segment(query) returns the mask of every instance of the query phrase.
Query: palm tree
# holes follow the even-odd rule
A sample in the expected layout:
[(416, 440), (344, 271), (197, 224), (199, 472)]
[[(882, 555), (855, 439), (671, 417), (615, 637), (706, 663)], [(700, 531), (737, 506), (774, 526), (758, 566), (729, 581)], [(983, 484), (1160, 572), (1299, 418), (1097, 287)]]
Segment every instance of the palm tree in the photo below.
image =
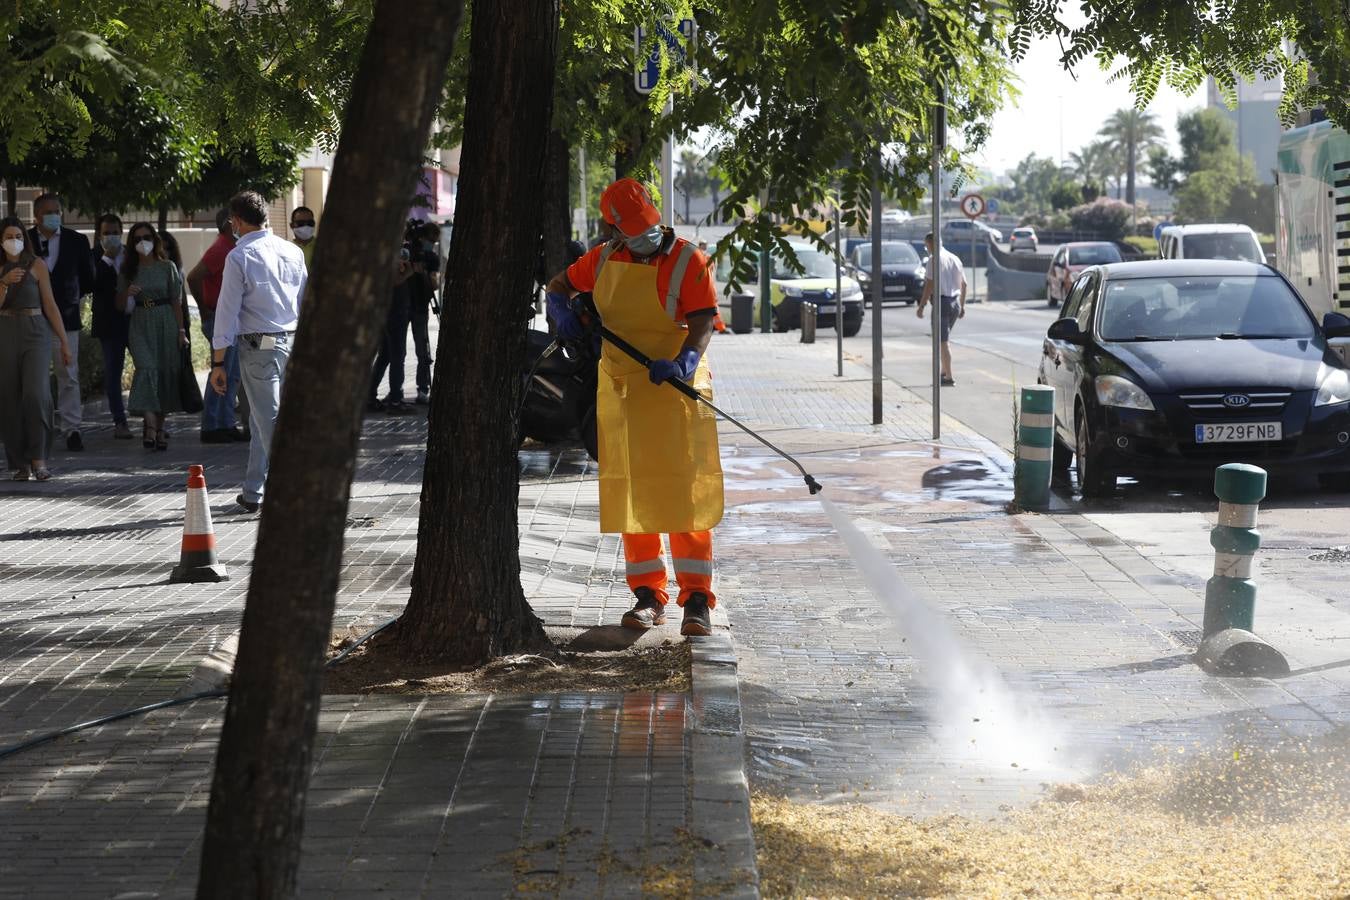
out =
[(1105, 194), (1107, 189), (1107, 183), (1113, 173), (1113, 153), (1103, 141), (1093, 141), (1086, 145), (1080, 151), (1069, 154), (1069, 168), (1074, 176), (1082, 180), (1085, 186), (1091, 186), (1098, 195)]
[(683, 194), (684, 206), (684, 222), (689, 225), (691, 214), (690, 207), (693, 196), (702, 194), (708, 188), (708, 164), (705, 158), (690, 150), (682, 150), (678, 162), (678, 172), (674, 180), (674, 188)]
[(1098, 132), (1107, 145), (1118, 151), (1123, 159), (1126, 183), (1124, 200), (1133, 208), (1136, 196), (1136, 174), (1140, 160), (1145, 156), (1148, 148), (1160, 145), (1164, 135), (1163, 129), (1157, 123), (1153, 114), (1132, 108), (1117, 110), (1104, 124)]

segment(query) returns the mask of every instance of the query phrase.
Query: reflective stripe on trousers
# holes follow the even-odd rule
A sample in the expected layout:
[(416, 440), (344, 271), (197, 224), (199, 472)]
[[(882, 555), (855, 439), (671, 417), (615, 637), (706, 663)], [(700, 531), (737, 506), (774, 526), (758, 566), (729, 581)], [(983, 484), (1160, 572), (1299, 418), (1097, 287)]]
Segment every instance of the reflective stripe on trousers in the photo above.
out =
[[(695, 592), (706, 593), (710, 607), (717, 604), (712, 588), (713, 563), (711, 531), (668, 534), (672, 562), (679, 587), (678, 604), (682, 606), (689, 595)], [(625, 533), (623, 537), (627, 582), (630, 589), (645, 587), (652, 589), (662, 603), (668, 602), (666, 565), (662, 553), (661, 535)]]

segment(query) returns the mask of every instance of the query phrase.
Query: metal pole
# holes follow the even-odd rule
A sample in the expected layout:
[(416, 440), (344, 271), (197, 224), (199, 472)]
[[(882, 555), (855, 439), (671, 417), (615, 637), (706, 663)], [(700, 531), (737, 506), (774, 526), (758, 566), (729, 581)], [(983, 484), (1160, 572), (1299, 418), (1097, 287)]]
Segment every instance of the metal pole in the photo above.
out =
[(941, 292), (942, 221), (941, 216), (942, 174), (941, 157), (945, 140), (945, 94), (943, 86), (939, 84), (937, 102), (934, 107), (933, 116), (931, 185), (933, 249), (930, 264), (933, 282), (931, 319), (932, 343), (932, 401), (933, 417), (932, 422), (933, 440), (941, 438), (940, 418), (941, 414), (940, 388), (941, 372), (940, 342)]
[(870, 221), (872, 254), (871, 258), (872, 276), (872, 323), (873, 425), (882, 425), (883, 416), (882, 322), (881, 307), (883, 293), (881, 231), (881, 149), (878, 143), (873, 159), (871, 210)]
[(842, 270), (843, 258), (841, 252), (841, 224), (839, 204), (841, 198), (836, 197), (834, 212), (834, 222), (836, 261), (836, 304), (835, 321), (837, 361), (837, 377), (842, 377), (843, 349), (843, 317), (844, 311), (842, 301)]
[(761, 216), (763, 228), (762, 238), (763, 242), (759, 260), (760, 270), (759, 276), (760, 304), (760, 333), (768, 333), (771, 329), (771, 259), (769, 250), (770, 224), (765, 208), (768, 204), (768, 190), (766, 186), (761, 194)]
[[(674, 211), (675, 207), (673, 182), (674, 176), (674, 139), (671, 133), (666, 139), (663, 145), (661, 163), (661, 183), (663, 214), (664, 225), (674, 226)], [(666, 99), (664, 112), (667, 123), (673, 115), (673, 92)]]
[(579, 147), (578, 161), (579, 183), (579, 205), (582, 212), (581, 220), (582, 232), (579, 237), (584, 244), (588, 245), (591, 235), (589, 225), (589, 213), (590, 205), (588, 201), (587, 178), (587, 159), (584, 141)]

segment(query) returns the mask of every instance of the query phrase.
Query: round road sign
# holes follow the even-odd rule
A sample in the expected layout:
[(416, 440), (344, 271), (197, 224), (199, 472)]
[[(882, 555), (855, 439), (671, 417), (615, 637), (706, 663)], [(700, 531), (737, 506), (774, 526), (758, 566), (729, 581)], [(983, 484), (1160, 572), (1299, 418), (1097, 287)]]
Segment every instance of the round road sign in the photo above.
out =
[(961, 207), (962, 211), (968, 218), (973, 219), (977, 218), (984, 213), (986, 206), (984, 198), (978, 194), (969, 194), (962, 198), (961, 203)]

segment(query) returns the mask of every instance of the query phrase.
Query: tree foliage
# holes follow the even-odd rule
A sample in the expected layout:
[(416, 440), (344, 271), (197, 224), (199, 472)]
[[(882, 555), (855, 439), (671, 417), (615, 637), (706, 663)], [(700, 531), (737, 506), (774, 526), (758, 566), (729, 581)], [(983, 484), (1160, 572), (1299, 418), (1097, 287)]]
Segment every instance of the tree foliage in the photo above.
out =
[(1130, 84), (1140, 109), (1148, 104), (1163, 83), (1190, 94), (1212, 76), (1227, 96), (1234, 97), (1238, 80), (1283, 75), (1286, 89), (1280, 113), (1288, 123), (1300, 107), (1324, 106), (1330, 118), (1342, 127), (1350, 127), (1350, 14), (1343, 0), (1238, 0), (1216, 4), (1194, 0), (1160, 3), (1148, 0), (1010, 0), (1014, 23), (1008, 44), (1016, 59), (1025, 54), (1034, 36), (1056, 37), (1064, 48), (1061, 61), (1069, 69), (1091, 60)]
[(961, 149), (977, 148), (987, 136), (987, 122), (1008, 82), (1002, 43), (1007, 29), (1002, 7), (977, 3), (861, 0), (768, 4), (751, 0), (730, 0), (700, 14), (704, 48), (694, 91), (676, 96), (674, 119), (657, 129), (685, 138), (697, 129), (708, 129), (727, 188), (718, 211), (737, 227), (717, 248), (731, 256), (731, 281), (744, 282), (754, 276), (754, 250), (772, 243), (790, 259), (774, 220), (807, 234), (806, 218), (840, 200), (849, 225), (866, 226), (874, 161), (878, 161), (884, 194), (913, 205), (927, 191), (933, 106), (941, 99), (934, 71), (947, 73), (945, 104), (949, 126), (964, 139), (944, 157), (948, 168), (961, 167)]

